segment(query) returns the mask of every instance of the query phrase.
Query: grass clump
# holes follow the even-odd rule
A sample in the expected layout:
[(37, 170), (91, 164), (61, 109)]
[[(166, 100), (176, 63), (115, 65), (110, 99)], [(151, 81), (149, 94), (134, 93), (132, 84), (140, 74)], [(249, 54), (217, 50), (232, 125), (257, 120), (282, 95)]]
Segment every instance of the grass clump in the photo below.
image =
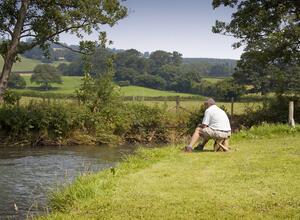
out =
[[(208, 151), (197, 153), (186, 154), (180, 151), (180, 146), (172, 146), (156, 149), (145, 149), (138, 151), (136, 155), (131, 156), (114, 169), (109, 169), (103, 172), (82, 177), (70, 186), (55, 194), (50, 201), (54, 209), (51, 215), (42, 217), (44, 219), (190, 219), (298, 219), (300, 215), (299, 211), (300, 203), (300, 178), (299, 172), (300, 165), (299, 156), (300, 134), (299, 127), (291, 133), (287, 132), (287, 126), (272, 126), (253, 129), (250, 133), (256, 133), (260, 138), (240, 138), (238, 134), (233, 137), (232, 145), (233, 151), (229, 153), (212, 153)], [(266, 130), (267, 134), (278, 134), (271, 139), (265, 135), (259, 135), (258, 129)], [(283, 129), (284, 135), (278, 135)]]

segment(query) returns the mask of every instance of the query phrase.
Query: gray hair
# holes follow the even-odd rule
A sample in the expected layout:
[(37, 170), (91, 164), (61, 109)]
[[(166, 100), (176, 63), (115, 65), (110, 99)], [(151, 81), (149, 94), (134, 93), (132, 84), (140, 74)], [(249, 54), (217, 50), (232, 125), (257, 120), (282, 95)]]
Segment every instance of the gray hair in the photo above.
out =
[(216, 103), (214, 99), (210, 98), (208, 99), (203, 103), (210, 105), (215, 105)]

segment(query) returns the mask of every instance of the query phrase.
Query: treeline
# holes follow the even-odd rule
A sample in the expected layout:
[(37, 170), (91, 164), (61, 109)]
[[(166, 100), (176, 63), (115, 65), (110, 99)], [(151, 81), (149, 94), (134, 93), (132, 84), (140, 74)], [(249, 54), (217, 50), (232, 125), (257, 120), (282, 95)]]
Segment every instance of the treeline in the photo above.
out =
[[(149, 54), (144, 54), (134, 49), (117, 52), (105, 49), (98, 49), (91, 59), (91, 73), (94, 77), (98, 74), (104, 73), (107, 69), (106, 63), (109, 58), (113, 57), (113, 63), (115, 70), (114, 81), (121, 86), (125, 86), (134, 85), (163, 90), (169, 90), (179, 92), (184, 92), (211, 96), (222, 99), (226, 99), (230, 97), (238, 97), (243, 93), (244, 89), (236, 84), (230, 79), (223, 80), (216, 84), (203, 80), (203, 77), (212, 75), (224, 76), (230, 75), (225, 64), (215, 64), (213, 65), (208, 63), (194, 62), (194, 64), (186, 63), (181, 53), (174, 51), (172, 53), (160, 50), (155, 51)], [(83, 76), (84, 63), (81, 58), (69, 64), (63, 63), (56, 68), (64, 75)], [(221, 65), (224, 68), (223, 75), (216, 71), (215, 75), (211, 71)], [(227, 64), (232, 66), (235, 64)]]
[[(156, 89), (190, 93), (211, 96), (221, 99), (229, 99), (233, 97), (237, 98), (244, 93), (244, 88), (238, 85), (231, 79), (222, 80), (216, 84), (202, 79), (207, 76), (216, 77), (227, 77), (233, 74), (234, 68), (236, 64), (235, 60), (200, 58), (183, 58), (179, 52), (170, 52), (159, 50), (149, 53), (142, 53), (134, 49), (122, 50), (98, 48), (91, 58), (91, 76), (100, 75), (107, 71), (107, 61), (112, 58), (115, 71), (114, 80), (118, 85), (123, 86), (136, 85)], [(46, 57), (41, 48), (35, 48), (25, 53), (24, 57), (39, 59), (43, 62), (64, 61), (69, 62), (63, 62), (56, 68), (62, 75), (71, 76), (84, 76), (84, 62), (82, 58), (79, 54), (65, 48), (70, 47), (75, 50), (79, 49), (75, 46), (64, 46), (51, 44), (49, 50), (50, 56)]]

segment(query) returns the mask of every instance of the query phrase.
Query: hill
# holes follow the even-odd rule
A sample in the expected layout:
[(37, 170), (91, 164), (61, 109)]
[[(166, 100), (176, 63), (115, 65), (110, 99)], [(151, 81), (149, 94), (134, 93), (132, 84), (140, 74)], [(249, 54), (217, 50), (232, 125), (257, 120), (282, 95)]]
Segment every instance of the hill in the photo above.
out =
[(184, 63), (188, 64), (192, 64), (199, 63), (212, 65), (221, 64), (227, 64), (235, 67), (237, 60), (233, 59), (227, 59), (211, 58), (183, 58)]
[[(12, 71), (23, 71), (27, 72), (29, 71), (33, 71), (36, 65), (41, 64), (41, 61), (33, 59), (31, 59), (21, 56), (21, 62), (18, 62), (14, 63)], [(1, 71), (3, 67), (3, 59), (4, 58), (0, 57), (0, 67)]]
[[(135, 96), (152, 97), (156, 97), (179, 96), (183, 97), (192, 96), (196, 96), (196, 95), (185, 93), (178, 93), (170, 91), (165, 91), (137, 86), (127, 86), (125, 87), (121, 87), (121, 94), (124, 96)], [(66, 94), (73, 94), (78, 87), (80, 86), (82, 77), (74, 76), (62, 76), (63, 84), (53, 84), (53, 89), (46, 92), (49, 93)], [(24, 92), (35, 91), (39, 91), (39, 86), (37, 84), (33, 83), (30, 82), (30, 75), (23, 75), (24, 78), (27, 84), (27, 88), (25, 89), (19, 90), (17, 91)], [(40, 91), (42, 93), (46, 93), (45, 91)]]

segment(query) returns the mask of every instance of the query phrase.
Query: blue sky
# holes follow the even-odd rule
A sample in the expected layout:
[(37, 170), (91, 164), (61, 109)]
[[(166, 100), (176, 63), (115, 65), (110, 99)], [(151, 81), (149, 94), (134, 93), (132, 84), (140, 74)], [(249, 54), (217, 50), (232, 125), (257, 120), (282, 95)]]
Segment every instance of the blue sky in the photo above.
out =
[[(159, 49), (171, 52), (176, 51), (182, 53), (184, 57), (206, 57), (239, 59), (243, 49), (234, 49), (230, 46), (237, 40), (231, 37), (214, 34), (210, 31), (216, 19), (229, 21), (232, 13), (232, 9), (223, 7), (213, 10), (211, 4), (212, 0), (127, 0), (123, 3), (129, 10), (129, 15), (112, 28), (104, 26), (103, 30), (107, 30), (108, 38), (115, 43), (110, 47), (121, 49), (129, 49), (133, 48), (143, 52), (147, 51), (151, 52)], [(76, 37), (65, 34), (61, 36), (61, 40), (69, 44), (79, 43)], [(85, 37), (85, 39), (96, 40), (98, 35), (93, 34)]]

